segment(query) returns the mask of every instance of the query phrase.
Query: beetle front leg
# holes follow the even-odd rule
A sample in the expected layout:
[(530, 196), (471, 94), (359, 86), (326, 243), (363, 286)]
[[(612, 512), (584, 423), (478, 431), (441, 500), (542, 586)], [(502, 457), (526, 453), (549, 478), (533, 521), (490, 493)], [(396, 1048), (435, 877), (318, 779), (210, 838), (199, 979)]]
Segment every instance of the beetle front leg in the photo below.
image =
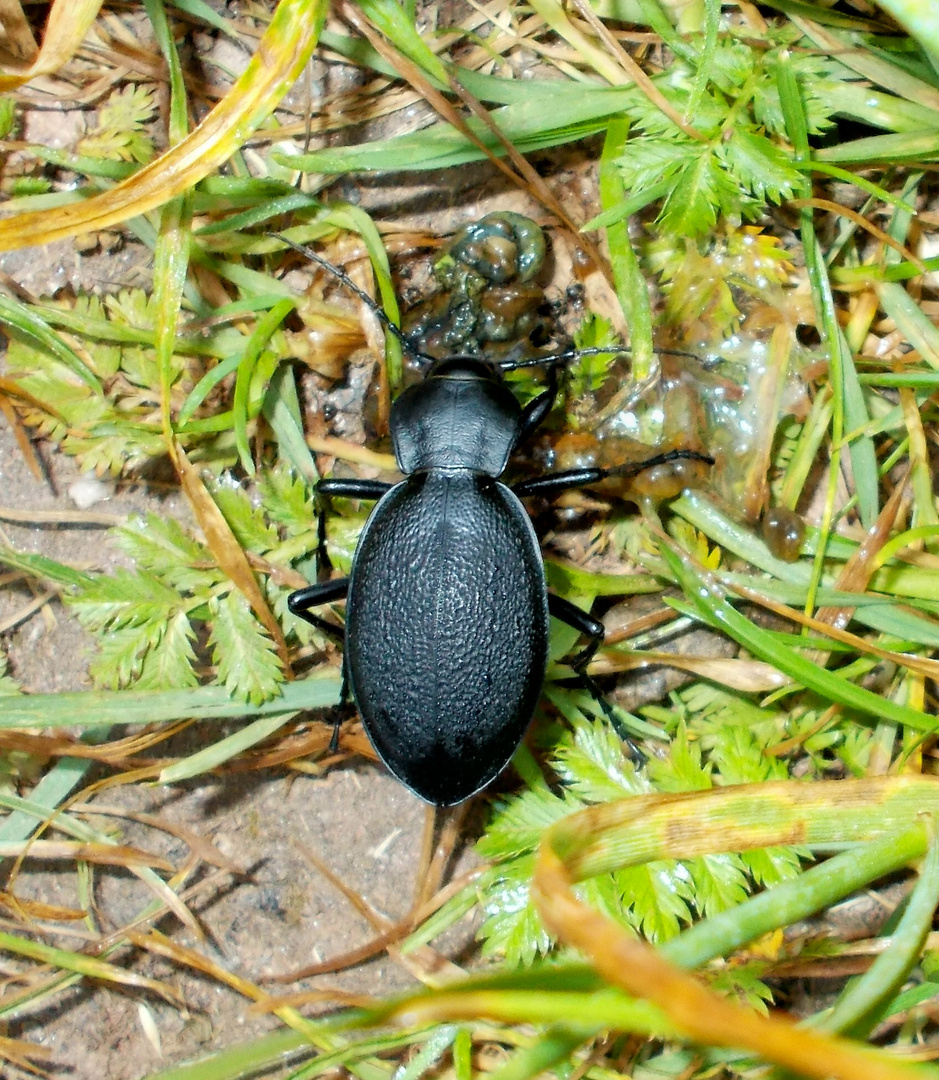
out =
[[(328, 497), (333, 496), (367, 500), (378, 500), (394, 485), (386, 482), (361, 478), (349, 477), (347, 478), (328, 478), (320, 480), (316, 485), (316, 493)], [(317, 563), (321, 570), (328, 570), (331, 566), (327, 551), (326, 530), (326, 519), (321, 507), (319, 517), (317, 555)], [(322, 630), (322, 623), (307, 619)], [(329, 601), (313, 601), (313, 606), (317, 604)]]

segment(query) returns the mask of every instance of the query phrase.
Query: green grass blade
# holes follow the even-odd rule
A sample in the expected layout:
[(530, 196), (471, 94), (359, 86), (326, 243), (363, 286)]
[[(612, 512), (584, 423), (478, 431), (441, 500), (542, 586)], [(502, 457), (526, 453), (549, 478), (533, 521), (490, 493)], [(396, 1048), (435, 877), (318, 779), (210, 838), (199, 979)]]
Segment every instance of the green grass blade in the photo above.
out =
[(279, 713), (257, 720), (226, 737), (166, 768), (159, 775), (158, 782), (165, 784), (175, 783), (205, 773), (210, 772), (274, 733), (295, 716), (296, 711)]
[(701, 967), (713, 959), (724, 956), (772, 931), (811, 916), (882, 877), (901, 869), (922, 856), (927, 850), (929, 835), (921, 823), (899, 833), (872, 840), (863, 846), (840, 853), (794, 878), (752, 897), (735, 907), (697, 923), (660, 947), (664, 955), (679, 966), (691, 970)]
[(233, 414), (235, 441), (241, 463), (247, 475), (254, 476), (255, 470), (248, 439), (249, 397), (253, 378), (262, 353), (269, 343), (272, 336), (295, 306), (295, 300), (285, 299), (280, 301), (259, 320), (246, 344), (238, 365), (232, 410)]
[[(627, 320), (632, 354), (632, 378), (639, 383), (644, 383), (655, 371), (651, 301), (645, 279), (633, 250), (625, 220), (608, 225), (607, 236), (617, 296)], [(628, 121), (614, 118), (609, 123), (600, 162), (599, 173), (599, 190), (601, 204), (606, 211), (622, 204), (626, 198), (626, 192), (616, 163), (623, 154), (628, 132)]]
[(100, 382), (95, 374), (85, 363), (47, 324), (35, 309), (0, 292), (0, 323), (4, 324), (14, 336), (19, 336), (33, 346), (44, 351), (62, 363), (93, 391), (100, 394), (103, 390)]
[[(939, 720), (923, 712), (900, 704), (865, 689), (814, 663), (803, 658), (790, 648), (778, 642), (772, 634), (758, 627), (729, 604), (720, 592), (712, 576), (700, 574), (675, 552), (663, 546), (662, 554), (675, 574), (690, 601), (689, 607), (710, 627), (723, 631), (754, 655), (776, 667), (801, 685), (818, 693), (824, 698), (879, 720), (888, 719), (924, 732), (934, 732), (939, 726)], [(681, 605), (678, 610), (685, 610), (686, 605)]]
[(903, 986), (919, 961), (924, 944), (932, 926), (933, 915), (939, 902), (939, 845), (934, 837), (922, 866), (919, 878), (900, 921), (890, 937), (890, 948), (878, 955), (869, 969), (843, 992), (833, 1010), (821, 1023), (825, 1030), (845, 1033), (857, 1038), (865, 1038), (880, 1021), (883, 1008)]
[(333, 674), (284, 684), (280, 696), (258, 705), (249, 705), (231, 699), (223, 686), (206, 686), (181, 690), (155, 691), (85, 691), (57, 694), (22, 695), (17, 697), (0, 698), (0, 728), (33, 727), (43, 729), (59, 727), (92, 728), (120, 723), (155, 723), (187, 718), (206, 720), (244, 716), (255, 717), (288, 711), (322, 708), (339, 703), (340, 677)]

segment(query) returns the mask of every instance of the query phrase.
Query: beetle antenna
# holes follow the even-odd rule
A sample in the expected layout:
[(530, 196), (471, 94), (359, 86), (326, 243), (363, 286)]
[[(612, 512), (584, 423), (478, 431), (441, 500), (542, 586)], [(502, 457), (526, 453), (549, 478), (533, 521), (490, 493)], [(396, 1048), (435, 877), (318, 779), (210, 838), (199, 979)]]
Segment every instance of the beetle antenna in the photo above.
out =
[(294, 242), (283, 234), (271, 233), (273, 237), (331, 273), (334, 277), (367, 306), (386, 330), (392, 334), (407, 353), (416, 360), (432, 363), (434, 358), (422, 353), (414, 347), (400, 327), (395, 324), (379, 304), (353, 281), (345, 272), (324, 258), (307, 246)]
[[(518, 360), (507, 360), (497, 363), (501, 371), (510, 371), (540, 366), (546, 364), (558, 366), (578, 359), (585, 356), (608, 355), (628, 355), (631, 351), (628, 347), (612, 345), (603, 347), (599, 346), (579, 349), (571, 349), (558, 353)], [(658, 349), (655, 351), (668, 355), (681, 356), (701, 360), (699, 355), (691, 352), (669, 349)]]
[(715, 464), (714, 458), (706, 453), (691, 449), (673, 449), (658, 454), (639, 462), (626, 463), (603, 470), (608, 476), (626, 478), (638, 475), (648, 469), (680, 460), (696, 461), (711, 465)]

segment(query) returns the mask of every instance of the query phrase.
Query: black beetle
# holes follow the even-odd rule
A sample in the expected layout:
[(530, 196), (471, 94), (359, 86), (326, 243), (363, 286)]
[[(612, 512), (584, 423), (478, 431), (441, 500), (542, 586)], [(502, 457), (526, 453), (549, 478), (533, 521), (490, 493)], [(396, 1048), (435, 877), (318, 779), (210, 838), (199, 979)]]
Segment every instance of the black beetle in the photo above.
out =
[[(683, 458), (712, 461), (696, 451), (676, 450), (618, 469), (584, 468), (529, 479), (509, 487), (499, 482), (514, 450), (549, 415), (557, 393), (557, 367), (575, 353), (548, 358), (548, 387), (523, 408), (503, 381), (499, 367), (474, 357), (453, 357), (435, 362), (424, 379), (403, 392), (392, 405), (390, 424), (397, 465), (406, 478), (395, 485), (366, 479), (323, 479), (316, 488), (323, 495), (378, 500), (359, 538), (349, 578), (311, 585), (288, 596), (289, 611), (331, 633), (339, 628), (311, 613), (313, 608), (347, 597), (343, 685), (350, 687), (365, 729), (381, 761), (415, 794), (438, 807), (460, 803), (490, 783), (503, 769), (521, 742), (539, 699), (547, 663), (550, 613), (588, 637), (590, 643), (569, 663), (580, 670), (603, 641), (603, 624), (564, 599), (548, 593), (540, 544), (520, 497), (550, 494)], [(308, 249), (299, 249), (314, 261), (330, 266)]]

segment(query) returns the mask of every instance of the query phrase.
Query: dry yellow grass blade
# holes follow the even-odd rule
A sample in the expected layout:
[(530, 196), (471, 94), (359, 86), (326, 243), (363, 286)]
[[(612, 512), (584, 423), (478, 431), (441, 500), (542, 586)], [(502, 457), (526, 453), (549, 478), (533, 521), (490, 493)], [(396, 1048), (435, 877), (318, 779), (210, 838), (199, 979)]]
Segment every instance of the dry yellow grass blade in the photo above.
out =
[(263, 594), (248, 560), (235, 535), (206, 488), (198, 471), (191, 465), (180, 444), (172, 444), (172, 458), (182, 486), (209, 547), (221, 568), (247, 599), (254, 612), (273, 640), (286, 675), (292, 679), (290, 660), (283, 633)]
[(48, 1060), (53, 1056), (51, 1049), (21, 1040), (0, 1036), (0, 1057), (23, 1070), (38, 1076), (49, 1076), (47, 1072), (33, 1065), (33, 1059)]
[[(86, 232), (102, 230), (154, 209), (190, 189), (201, 179), (222, 165), (262, 124), (297, 79), (317, 43), (328, 6), (326, 0), (281, 0), (253, 58), (230, 91), (188, 137), (106, 193), (50, 211), (30, 211), (0, 222), (0, 250), (42, 244)], [(73, 21), (77, 0), (66, 0), (55, 7), (71, 7)]]
[(573, 894), (571, 877), (558, 855), (545, 842), (540, 849), (532, 892), (546, 926), (566, 944), (586, 955), (601, 975), (630, 994), (654, 1002), (693, 1039), (705, 1045), (750, 1049), (766, 1060), (816, 1080), (913, 1080), (918, 1075), (914, 1068), (856, 1044), (801, 1027), (782, 1015), (762, 1016), (715, 993), (693, 975), (670, 964), (650, 946), (626, 932), (607, 917), (585, 905)]
[(589, 667), (590, 674), (607, 674), (620, 671), (636, 670), (655, 665), (666, 665), (715, 682), (722, 686), (750, 693), (760, 693), (772, 691), (791, 683), (790, 679), (773, 666), (764, 662), (747, 659), (695, 657), (666, 652), (644, 651), (628, 654), (607, 652)]
[(19, 71), (0, 72), (0, 92), (5, 93), (16, 89), (36, 76), (52, 74), (72, 57), (80, 45), (96, 16), (101, 5), (101, 0), (54, 0), (48, 18), (41, 48), (28, 66)]
[(67, 841), (28, 840), (0, 842), (0, 858), (18, 858), (23, 855), (33, 858), (49, 860), (85, 861), (105, 865), (127, 866), (140, 865), (170, 871), (174, 869), (173, 864), (161, 857), (129, 846)]

